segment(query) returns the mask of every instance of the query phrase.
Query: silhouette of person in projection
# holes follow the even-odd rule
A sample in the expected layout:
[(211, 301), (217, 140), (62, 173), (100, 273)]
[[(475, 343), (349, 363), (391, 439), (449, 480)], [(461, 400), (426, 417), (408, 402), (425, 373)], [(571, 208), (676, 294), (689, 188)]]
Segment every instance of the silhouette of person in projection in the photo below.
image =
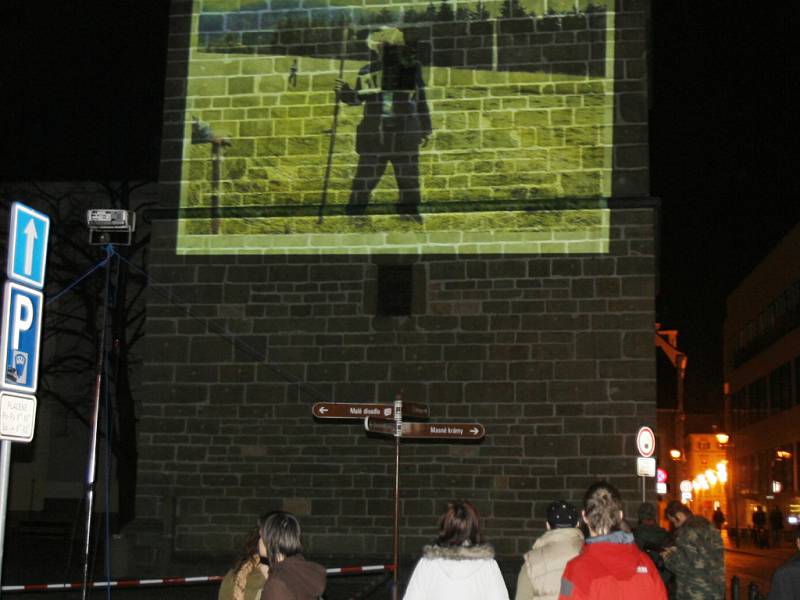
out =
[(337, 80), (336, 88), (340, 101), (351, 106), (364, 105), (363, 119), (357, 127), (356, 148), (359, 158), (346, 211), (350, 215), (365, 215), (371, 193), (384, 175), (388, 164), (392, 163), (399, 192), (399, 201), (395, 211), (417, 221), (421, 220), (418, 209), (421, 199), (419, 183), (419, 150), (432, 132), (429, 109), (427, 104), (421, 66), (415, 57), (412, 49), (406, 46), (403, 32), (395, 28), (383, 28), (369, 35), (367, 44), (372, 54), (370, 63), (360, 68), (354, 90), (343, 80)]

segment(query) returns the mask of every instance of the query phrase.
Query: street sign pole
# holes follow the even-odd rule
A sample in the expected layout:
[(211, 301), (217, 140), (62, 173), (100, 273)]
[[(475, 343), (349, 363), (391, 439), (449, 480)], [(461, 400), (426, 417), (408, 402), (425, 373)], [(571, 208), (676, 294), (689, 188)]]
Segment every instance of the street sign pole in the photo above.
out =
[(105, 364), (106, 357), (105, 353), (108, 306), (108, 299), (110, 283), (111, 264), (113, 250), (110, 245), (106, 249), (107, 255), (105, 265), (105, 281), (102, 323), (97, 360), (91, 427), (89, 455), (87, 465), (85, 491), (85, 504), (86, 512), (85, 516), (84, 557), (82, 589), (81, 600), (86, 600), (89, 589), (89, 561), (91, 532), (96, 474), (96, 461), (98, 430), (103, 369)]
[(399, 540), (400, 518), (400, 444), (402, 432), (402, 395), (398, 394), (394, 403), (395, 439), (395, 495), (393, 541), (393, 560), (394, 566), (392, 596), (392, 600), (398, 600), (399, 584)]
[(48, 216), (18, 202), (13, 202), (10, 213), (8, 250), (6, 268), (7, 281), (4, 287), (2, 330), (0, 337), (0, 435), (0, 584), (2, 583), (4, 546), (12, 441), (30, 442), (34, 434), (36, 396), (15, 394), (10, 391), (34, 394), (37, 390), (43, 298), (42, 289), (44, 285), (50, 220)]
[(2, 582), (3, 553), (7, 505), (8, 489), (11, 452), (11, 441), (3, 439), (0, 448), (0, 585)]

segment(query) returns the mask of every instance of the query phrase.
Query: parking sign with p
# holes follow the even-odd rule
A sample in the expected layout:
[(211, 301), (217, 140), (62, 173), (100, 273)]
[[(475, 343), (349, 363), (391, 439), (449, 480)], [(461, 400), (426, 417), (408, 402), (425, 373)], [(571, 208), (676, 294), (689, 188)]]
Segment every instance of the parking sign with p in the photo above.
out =
[(0, 373), (2, 377), (2, 388), (31, 393), (36, 391), (38, 378), (39, 346), (43, 300), (42, 293), (11, 281), (7, 281), (4, 288), (2, 334), (3, 346), (0, 358)]

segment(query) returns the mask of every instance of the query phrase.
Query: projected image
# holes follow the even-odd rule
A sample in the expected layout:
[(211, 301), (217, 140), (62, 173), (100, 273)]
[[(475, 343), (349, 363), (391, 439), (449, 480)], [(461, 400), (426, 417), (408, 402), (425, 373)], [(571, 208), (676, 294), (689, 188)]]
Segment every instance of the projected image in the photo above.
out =
[(604, 202), (611, 194), (614, 98), (614, 13), (603, 2), (576, 0), (509, 0), (501, 2), (429, 2), (360, 6), (335, 0), (195, 0), (191, 17), (182, 148), (181, 203), (178, 249), (181, 253), (598, 252), (607, 251), (608, 215)]

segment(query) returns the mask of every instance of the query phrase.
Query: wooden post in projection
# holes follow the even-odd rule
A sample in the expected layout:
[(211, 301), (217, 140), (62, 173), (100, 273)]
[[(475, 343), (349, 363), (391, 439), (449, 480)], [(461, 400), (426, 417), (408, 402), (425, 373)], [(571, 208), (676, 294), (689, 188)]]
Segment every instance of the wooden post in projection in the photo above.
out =
[(394, 437), (395, 443), (393, 547), (393, 576), (392, 599), (397, 600), (399, 587), (399, 540), (400, 518), (400, 444), (402, 438), (415, 439), (423, 438), (432, 439), (447, 439), (453, 441), (473, 441), (482, 439), (485, 435), (485, 428), (479, 423), (412, 423), (404, 422), (403, 418), (416, 419), (427, 419), (429, 415), (428, 405), (402, 401), (402, 394), (398, 394), (393, 404), (363, 403), (317, 403), (313, 405), (312, 412), (315, 417), (322, 419), (364, 419), (365, 431)]

